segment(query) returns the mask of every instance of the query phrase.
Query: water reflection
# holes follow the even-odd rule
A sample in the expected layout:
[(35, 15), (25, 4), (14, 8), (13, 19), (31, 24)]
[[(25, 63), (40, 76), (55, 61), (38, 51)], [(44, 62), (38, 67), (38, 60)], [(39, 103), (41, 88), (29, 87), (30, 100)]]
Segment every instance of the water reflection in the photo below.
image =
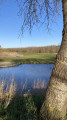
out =
[(54, 65), (52, 64), (22, 64), (24, 65), (20, 65), (15, 67), (4, 68), (0, 68), (0, 86), (1, 84), (0, 88), (2, 88), (2, 92), (0, 92), (1, 93), (3, 92), (4, 94), (3, 90), (11, 91), (11, 93), (12, 95), (14, 91), (15, 94), (15, 92), (17, 93), (24, 94), (26, 93), (31, 94), (35, 93), (38, 94), (43, 93), (47, 86), (49, 79), (51, 75), (52, 70)]

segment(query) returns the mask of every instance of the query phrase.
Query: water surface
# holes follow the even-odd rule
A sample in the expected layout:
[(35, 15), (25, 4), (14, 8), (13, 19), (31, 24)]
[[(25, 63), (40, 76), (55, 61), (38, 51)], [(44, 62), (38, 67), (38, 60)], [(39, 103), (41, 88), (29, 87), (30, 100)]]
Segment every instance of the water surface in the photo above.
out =
[(51, 74), (54, 64), (23, 64), (18, 66), (5, 68), (0, 68), (0, 84), (3, 80), (6, 84), (10, 84), (13, 79), (15, 83), (17, 88), (16, 88), (18, 92), (25, 93), (29, 93), (32, 89), (36, 90), (34, 89), (38, 90), (36, 89), (42, 89), (46, 88), (49, 81), (49, 79), (51, 75)]

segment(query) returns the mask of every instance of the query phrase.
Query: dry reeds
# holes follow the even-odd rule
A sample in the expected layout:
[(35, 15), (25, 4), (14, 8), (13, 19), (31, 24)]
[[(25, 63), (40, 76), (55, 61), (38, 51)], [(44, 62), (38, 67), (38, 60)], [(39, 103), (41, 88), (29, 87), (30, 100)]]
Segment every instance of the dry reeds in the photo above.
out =
[(46, 85), (46, 81), (44, 79), (43, 81), (37, 80), (36, 84), (34, 79), (34, 83), (33, 88), (36, 89), (41, 89), (39, 88), (43, 89), (47, 87)]
[(16, 91), (16, 86), (13, 78), (9, 87), (7, 83), (7, 86), (6, 84), (3, 80), (0, 85), (0, 104), (1, 102), (3, 106), (6, 107), (8, 106), (11, 100), (14, 96)]

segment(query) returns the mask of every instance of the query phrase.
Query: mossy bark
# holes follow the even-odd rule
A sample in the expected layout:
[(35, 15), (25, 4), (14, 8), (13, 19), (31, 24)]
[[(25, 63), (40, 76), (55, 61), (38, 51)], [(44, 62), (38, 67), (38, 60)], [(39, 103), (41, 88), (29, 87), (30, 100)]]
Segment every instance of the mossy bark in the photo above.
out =
[(64, 24), (63, 29), (63, 33), (61, 46), (57, 56), (55, 66), (54, 64), (54, 69), (53, 69), (49, 84), (48, 85), (47, 91), (46, 93), (46, 97), (41, 109), (40, 114), (40, 119), (43, 120), (66, 120), (67, 115), (66, 117), (67, 103), (67, 0), (62, 0), (63, 8), (63, 20)]

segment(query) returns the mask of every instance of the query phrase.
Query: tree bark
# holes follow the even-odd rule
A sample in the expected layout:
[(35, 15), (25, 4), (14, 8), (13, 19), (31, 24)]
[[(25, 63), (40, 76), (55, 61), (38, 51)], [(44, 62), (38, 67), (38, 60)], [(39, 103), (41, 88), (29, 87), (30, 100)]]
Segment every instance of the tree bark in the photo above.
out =
[(41, 109), (40, 114), (40, 119), (43, 120), (66, 120), (67, 114), (66, 116), (67, 112), (67, 0), (62, 0), (63, 14), (63, 21), (64, 25), (63, 26), (62, 41), (61, 46), (56, 58), (56, 62), (54, 66), (54, 69), (53, 69), (49, 84), (48, 83), (48, 87), (46, 93), (46, 97)]

